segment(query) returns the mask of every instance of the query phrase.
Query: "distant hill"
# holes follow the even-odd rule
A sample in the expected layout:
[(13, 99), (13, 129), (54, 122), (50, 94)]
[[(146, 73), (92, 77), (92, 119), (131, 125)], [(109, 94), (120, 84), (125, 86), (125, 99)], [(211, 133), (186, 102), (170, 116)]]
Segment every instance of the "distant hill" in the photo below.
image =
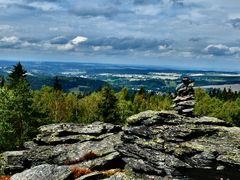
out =
[[(22, 62), (22, 64), (27, 71), (29, 80), (33, 89), (38, 89), (45, 85), (53, 85), (54, 76), (60, 77), (60, 81), (65, 92), (66, 91), (72, 91), (77, 92), (81, 91), (85, 93), (91, 92), (98, 89), (108, 82), (116, 91), (123, 87), (127, 87), (130, 92), (134, 92), (144, 87), (149, 92), (165, 93), (168, 92), (175, 92), (175, 88), (177, 84), (181, 83), (181, 76), (188, 76), (195, 81), (195, 87), (202, 87), (207, 89), (216, 88), (230, 88), (235, 91), (240, 91), (240, 73), (238, 72), (205, 71), (199, 70), (189, 70), (171, 69), (162, 67), (144, 66), (118, 65), (106, 64), (88, 63), (66, 62)], [(10, 61), (0, 61), (0, 75), (7, 76), (16, 62)]]
[[(59, 77), (58, 77), (62, 86), (62, 89), (66, 92), (72, 91), (77, 92), (89, 93), (98, 89), (107, 84), (106, 82), (100, 80), (96, 80), (78, 77), (65, 77), (61, 76)], [(39, 89), (43, 86), (53, 86), (54, 81), (54, 77), (52, 76), (28, 76), (27, 78), (33, 90), (35, 90)]]

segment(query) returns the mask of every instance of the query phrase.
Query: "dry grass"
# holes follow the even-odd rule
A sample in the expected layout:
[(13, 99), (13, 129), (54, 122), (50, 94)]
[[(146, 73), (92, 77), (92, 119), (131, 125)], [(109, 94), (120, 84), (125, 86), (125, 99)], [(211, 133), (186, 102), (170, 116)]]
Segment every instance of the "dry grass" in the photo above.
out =
[(125, 170), (119, 169), (112, 169), (104, 171), (92, 171), (91, 169), (87, 168), (71, 167), (71, 172), (73, 173), (74, 177), (74, 179), (76, 179), (84, 175), (91, 174), (89, 173), (99, 172), (108, 177), (109, 177), (117, 173), (125, 173)]
[(117, 173), (121, 173), (125, 172), (125, 170), (119, 169), (109, 169), (111, 170), (102, 171), (100, 172), (109, 177)]
[(1, 175), (0, 180), (10, 180), (11, 177), (9, 176), (2, 176)]
[(75, 179), (80, 177), (81, 176), (92, 173), (94, 171), (89, 170), (91, 169), (85, 168), (72, 167), (71, 170), (71, 171), (73, 174)]
[[(74, 176), (74, 179), (81, 177), (81, 176), (89, 174), (95, 172), (99, 172), (108, 177), (109, 177), (117, 173), (124, 172), (126, 171), (119, 169), (112, 169), (104, 171), (92, 171), (91, 169), (87, 168), (82, 168), (74, 166), (72, 166), (71, 169), (70, 169)], [(91, 151), (90, 151), (83, 156), (75, 160), (69, 160), (64, 162), (65, 165), (71, 165), (76, 164), (81, 162), (86, 161), (97, 158), (98, 156), (97, 154)]]

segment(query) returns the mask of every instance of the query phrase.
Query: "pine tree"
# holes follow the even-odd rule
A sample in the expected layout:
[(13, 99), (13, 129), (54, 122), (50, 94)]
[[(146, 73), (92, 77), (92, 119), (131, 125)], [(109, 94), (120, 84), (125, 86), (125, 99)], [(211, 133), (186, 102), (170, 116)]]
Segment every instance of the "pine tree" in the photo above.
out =
[(54, 80), (54, 84), (53, 87), (55, 91), (61, 91), (62, 89), (60, 82), (57, 76), (56, 76)]
[(20, 62), (14, 66), (12, 71), (9, 75), (8, 77), (9, 83), (9, 87), (10, 89), (13, 93), (14, 98), (13, 99), (14, 103), (13, 104), (9, 109), (13, 117), (10, 122), (13, 128), (17, 135), (16, 140), (15, 142), (19, 145), (21, 145), (24, 140), (27, 136), (34, 124), (32, 121), (32, 106), (31, 108), (32, 102), (32, 96), (30, 86), (27, 80), (26, 79), (26, 72)]
[(17, 85), (21, 80), (21, 79), (26, 80), (26, 72), (20, 62), (17, 63), (17, 64), (13, 66), (12, 72), (10, 73), (8, 77), (9, 85), (9, 86), (11, 89), (16, 87)]
[(15, 131), (11, 122), (13, 118), (14, 120), (14, 116), (12, 112), (12, 108), (14, 105), (14, 97), (13, 92), (12, 90), (8, 90), (5, 88), (0, 88), (0, 153), (3, 151), (10, 150), (14, 148), (16, 144), (15, 145), (17, 135)]
[(111, 87), (107, 86), (108, 87), (104, 87), (101, 91), (101, 95), (102, 97), (101, 101), (98, 106), (98, 112), (100, 120), (105, 122), (110, 123), (116, 124), (119, 123), (119, 116), (117, 112), (117, 99), (114, 93), (114, 92)]
[(0, 76), (0, 88), (2, 88), (3, 87), (5, 83), (5, 79), (4, 76)]
[(15, 130), (18, 135), (18, 137), (17, 139), (20, 146), (22, 142), (23, 142), (29, 132), (30, 128), (32, 128), (33, 125), (34, 127), (34, 122), (32, 122), (32, 115), (31, 117), (32, 110), (32, 106), (31, 108), (32, 102), (32, 97), (31, 90), (29, 84), (26, 80), (22, 79), (18, 82), (18, 83), (13, 90), (14, 98), (14, 105), (12, 111), (13, 115), (14, 113), (14, 118), (12, 121), (13, 126)]

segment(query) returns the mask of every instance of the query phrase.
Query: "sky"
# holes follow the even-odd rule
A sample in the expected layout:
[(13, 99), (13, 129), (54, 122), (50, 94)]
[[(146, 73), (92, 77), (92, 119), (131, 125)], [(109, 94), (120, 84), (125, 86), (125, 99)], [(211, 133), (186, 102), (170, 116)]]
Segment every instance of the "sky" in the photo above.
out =
[(86, 0), (0, 0), (0, 59), (5, 60), (18, 60), (22, 61), (26, 60), (39, 61), (65, 61), (94, 62), (119, 64), (152, 65), (185, 68), (212, 69), (240, 71), (240, 0)]

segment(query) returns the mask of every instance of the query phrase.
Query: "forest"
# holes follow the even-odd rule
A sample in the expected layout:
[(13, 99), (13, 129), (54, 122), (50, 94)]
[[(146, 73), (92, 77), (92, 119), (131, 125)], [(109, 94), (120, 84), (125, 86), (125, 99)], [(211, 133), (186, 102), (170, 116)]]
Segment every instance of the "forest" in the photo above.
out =
[[(21, 63), (17, 63), (13, 68), (10, 74), (6, 77), (0, 77), (0, 152), (8, 150), (12, 150), (21, 149), (24, 142), (33, 137), (38, 133), (38, 126), (54, 123), (80, 123), (84, 124), (91, 123), (95, 121), (99, 121), (116, 124), (126, 125), (126, 118), (134, 114), (147, 110), (171, 110), (172, 102), (172, 95), (168, 94), (163, 94), (147, 93), (143, 88), (136, 92), (130, 93), (127, 88), (122, 88), (119, 92), (115, 92), (111, 86), (105, 85), (98, 90), (88, 94), (75, 94), (72, 92), (64, 92), (58, 77), (55, 77), (51, 86), (44, 86), (40, 89), (36, 90), (31, 89), (27, 79), (25, 70)], [(222, 91), (213, 89), (212, 91), (206, 92), (202, 89), (195, 89), (195, 95), (196, 103), (194, 113), (197, 117), (204, 115), (216, 117), (227, 121), (238, 126), (240, 125), (240, 93), (231, 91), (226, 89)]]

